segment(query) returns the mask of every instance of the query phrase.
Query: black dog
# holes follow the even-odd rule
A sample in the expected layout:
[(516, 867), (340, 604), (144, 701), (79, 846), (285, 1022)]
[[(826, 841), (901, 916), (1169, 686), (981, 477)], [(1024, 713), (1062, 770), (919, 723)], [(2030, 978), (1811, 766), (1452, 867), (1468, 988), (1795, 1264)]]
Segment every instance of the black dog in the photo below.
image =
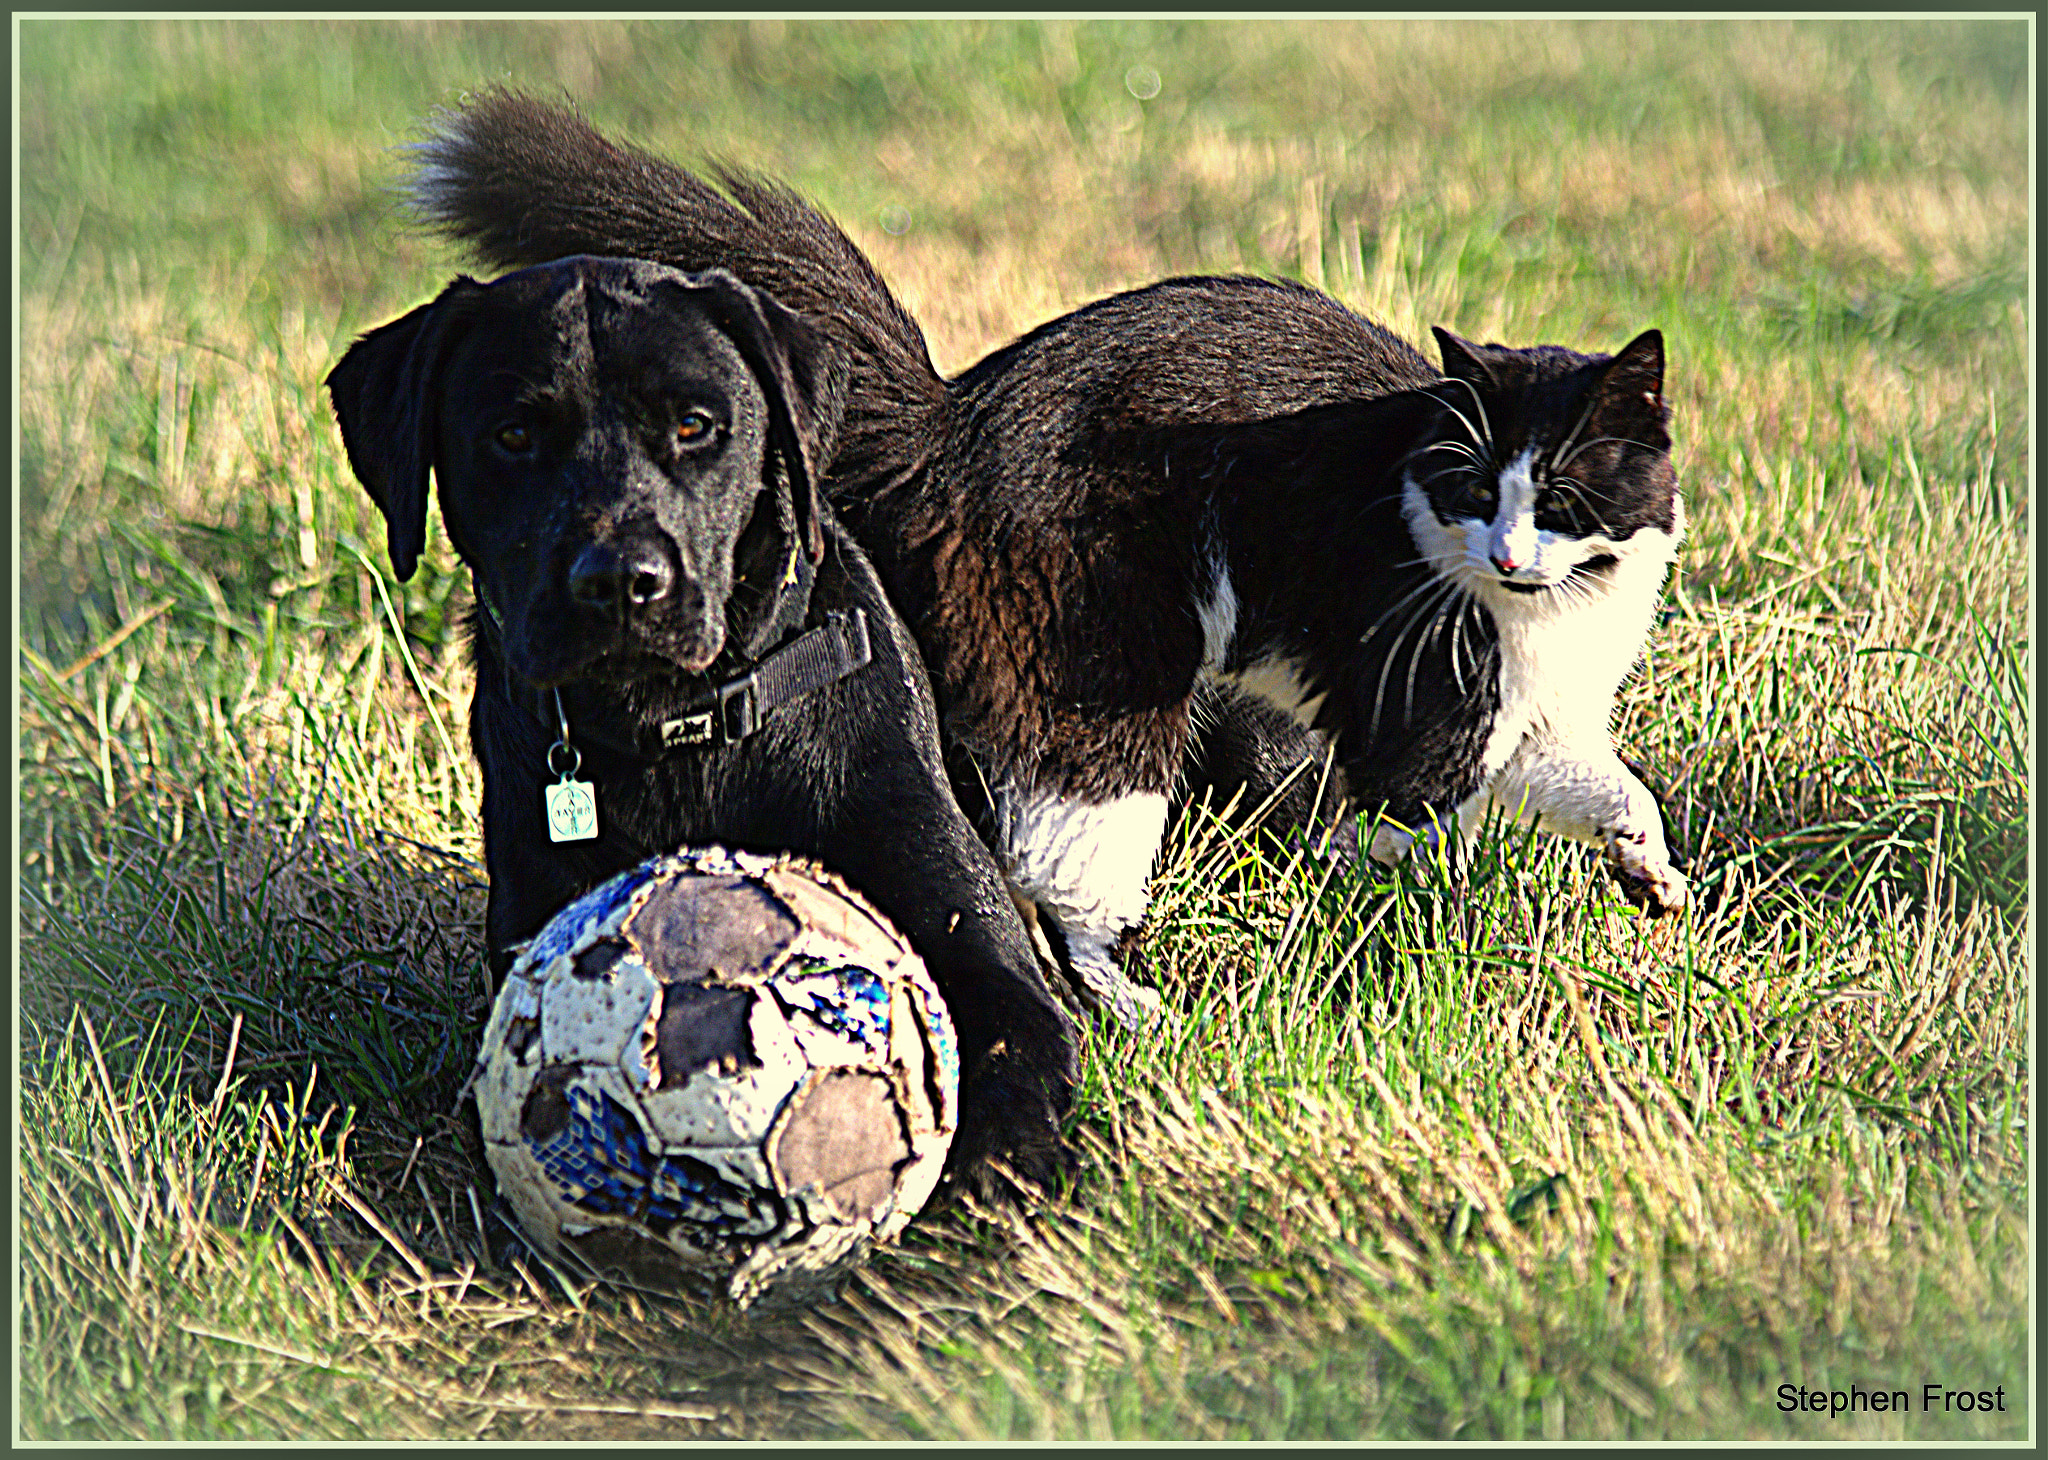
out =
[[(360, 338), (328, 378), (350, 463), (386, 517), (393, 568), (409, 578), (423, 545), (430, 468), (449, 535), (475, 580), (473, 744), (484, 774), (489, 942), (497, 967), (576, 894), (660, 851), (700, 842), (812, 854), (859, 886), (917, 946), (944, 992), (963, 1046), (962, 1122), (950, 1165), (988, 1190), (986, 1155), (1041, 1183), (1062, 1164), (1057, 1127), (1075, 1076), (1074, 1031), (1044, 984), (1017, 909), (946, 782), (925, 668), (867, 561), (816, 487), (842, 418), (843, 362), (801, 318), (721, 271), (693, 275), (642, 262), (576, 256), (481, 283), (459, 277), (438, 299)], [(551, 795), (595, 792), (595, 830), (583, 840), (551, 840)]]
[[(802, 311), (844, 349), (849, 368), (844, 424), (826, 484), (921, 646), (938, 696), (958, 796), (977, 813), (1007, 878), (1055, 937), (1077, 995), (1132, 1022), (1146, 1018), (1159, 997), (1122, 974), (1122, 953), (1148, 902), (1147, 879), (1178, 787), (1255, 807), (1272, 796), (1281, 822), (1351, 851), (1356, 832), (1337, 821), (1346, 776), (1328, 763), (1331, 742), (1203, 663), (1210, 630), (1196, 599), (1214, 553), (1203, 514), (1158, 492), (1158, 450), (1131, 451), (1125, 439), (1163, 424), (1244, 421), (1426, 382), (1437, 373), (1390, 334), (1311, 291), (1240, 279), (1173, 281), (1066, 316), (948, 381), (934, 370), (920, 329), (862, 253), (830, 220), (778, 184), (725, 169), (711, 183), (650, 154), (612, 143), (568, 109), (516, 93), (488, 90), (444, 117), (417, 151), (412, 197), (418, 215), (501, 267), (587, 251), (647, 258), (686, 268), (722, 267)], [(1341, 544), (1319, 543), (1310, 552), (1341, 557)]]

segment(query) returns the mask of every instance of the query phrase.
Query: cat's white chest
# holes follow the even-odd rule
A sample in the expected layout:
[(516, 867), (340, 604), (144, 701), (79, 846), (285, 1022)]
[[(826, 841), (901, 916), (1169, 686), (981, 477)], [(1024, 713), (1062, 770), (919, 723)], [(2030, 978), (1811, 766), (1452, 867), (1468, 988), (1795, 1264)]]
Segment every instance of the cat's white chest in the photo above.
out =
[(1633, 644), (1617, 665), (1617, 642), (1626, 634), (1609, 634), (1601, 620), (1612, 615), (1609, 603), (1575, 613), (1547, 613), (1519, 603), (1493, 604), (1500, 652), (1499, 707), (1483, 756), (1482, 772), (1489, 779), (1505, 765), (1525, 737), (1534, 732), (1562, 740), (1578, 740), (1592, 734), (1604, 739), (1613, 698), (1633, 659)]
[(1532, 733), (1557, 742), (1607, 750), (1615, 696), (1640, 659), (1675, 544), (1675, 535), (1644, 532), (1618, 548), (1617, 560), (1600, 593), (1566, 597), (1561, 589), (1530, 598), (1494, 586), (1487, 592), (1501, 647), (1501, 714), (1486, 749), (1485, 770), (1490, 776), (1503, 766), (1523, 737)]
[[(1457, 528), (1438, 521), (1412, 479), (1407, 485), (1404, 510), (1418, 546), (1440, 576), (1459, 583), (1484, 606), (1494, 624), (1499, 651), (1498, 709), (1481, 758), (1484, 777), (1497, 775), (1528, 737), (1605, 751), (1616, 692), (1637, 662), (1679, 534), (1645, 529), (1619, 541), (1600, 537), (1568, 542), (1530, 531), (1526, 545), (1503, 530), (1469, 522)], [(1520, 592), (1503, 582), (1497, 566), (1511, 552), (1537, 571), (1515, 577), (1549, 584), (1540, 592)], [(1593, 581), (1570, 580), (1574, 564), (1594, 556), (1608, 557), (1611, 565)], [(1528, 483), (1502, 477), (1502, 502), (1529, 495)]]

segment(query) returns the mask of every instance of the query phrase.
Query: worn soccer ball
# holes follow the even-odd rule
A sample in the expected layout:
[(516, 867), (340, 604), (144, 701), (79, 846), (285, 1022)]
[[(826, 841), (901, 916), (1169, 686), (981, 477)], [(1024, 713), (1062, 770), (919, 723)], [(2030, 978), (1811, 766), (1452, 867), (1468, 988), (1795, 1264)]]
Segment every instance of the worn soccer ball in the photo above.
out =
[(826, 1292), (874, 1244), (899, 1234), (935, 1188), (958, 1120), (958, 1049), (952, 1022), (923, 962), (899, 933), (840, 878), (803, 860), (700, 848), (654, 858), (564, 908), (518, 955), (489, 1019), (473, 1081), (489, 1163), (526, 1238), (569, 1271), (665, 1289), (720, 1288), (743, 1307), (766, 1294), (799, 1302)]

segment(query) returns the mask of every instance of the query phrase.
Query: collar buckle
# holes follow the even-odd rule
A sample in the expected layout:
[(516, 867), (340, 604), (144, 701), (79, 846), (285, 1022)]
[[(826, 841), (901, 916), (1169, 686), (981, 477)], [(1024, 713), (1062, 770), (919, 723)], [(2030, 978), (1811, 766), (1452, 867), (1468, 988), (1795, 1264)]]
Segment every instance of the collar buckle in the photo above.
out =
[(760, 728), (761, 718), (759, 707), (759, 675), (757, 670), (720, 686), (716, 691), (715, 707), (724, 740), (729, 743), (744, 739)]

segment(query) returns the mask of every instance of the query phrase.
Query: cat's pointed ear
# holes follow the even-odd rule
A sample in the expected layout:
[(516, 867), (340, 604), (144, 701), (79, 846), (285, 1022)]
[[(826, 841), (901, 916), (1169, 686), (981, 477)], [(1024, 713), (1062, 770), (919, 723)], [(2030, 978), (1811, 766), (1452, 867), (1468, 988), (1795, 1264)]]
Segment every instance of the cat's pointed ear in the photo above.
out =
[(1444, 372), (1447, 377), (1465, 382), (1476, 390), (1494, 388), (1496, 383), (1491, 370), (1478, 353), (1479, 347), (1440, 327), (1431, 327), (1442, 357)]
[(1663, 395), (1664, 350), (1661, 332), (1652, 328), (1637, 336), (1607, 363), (1596, 388), (1595, 415), (1603, 434), (1629, 439), (1656, 450), (1668, 450), (1670, 413)]
[(1640, 334), (1612, 358), (1600, 381), (1601, 392), (1616, 401), (1645, 405), (1661, 417), (1666, 411), (1662, 393), (1665, 361), (1663, 341), (1660, 330), (1650, 329)]

